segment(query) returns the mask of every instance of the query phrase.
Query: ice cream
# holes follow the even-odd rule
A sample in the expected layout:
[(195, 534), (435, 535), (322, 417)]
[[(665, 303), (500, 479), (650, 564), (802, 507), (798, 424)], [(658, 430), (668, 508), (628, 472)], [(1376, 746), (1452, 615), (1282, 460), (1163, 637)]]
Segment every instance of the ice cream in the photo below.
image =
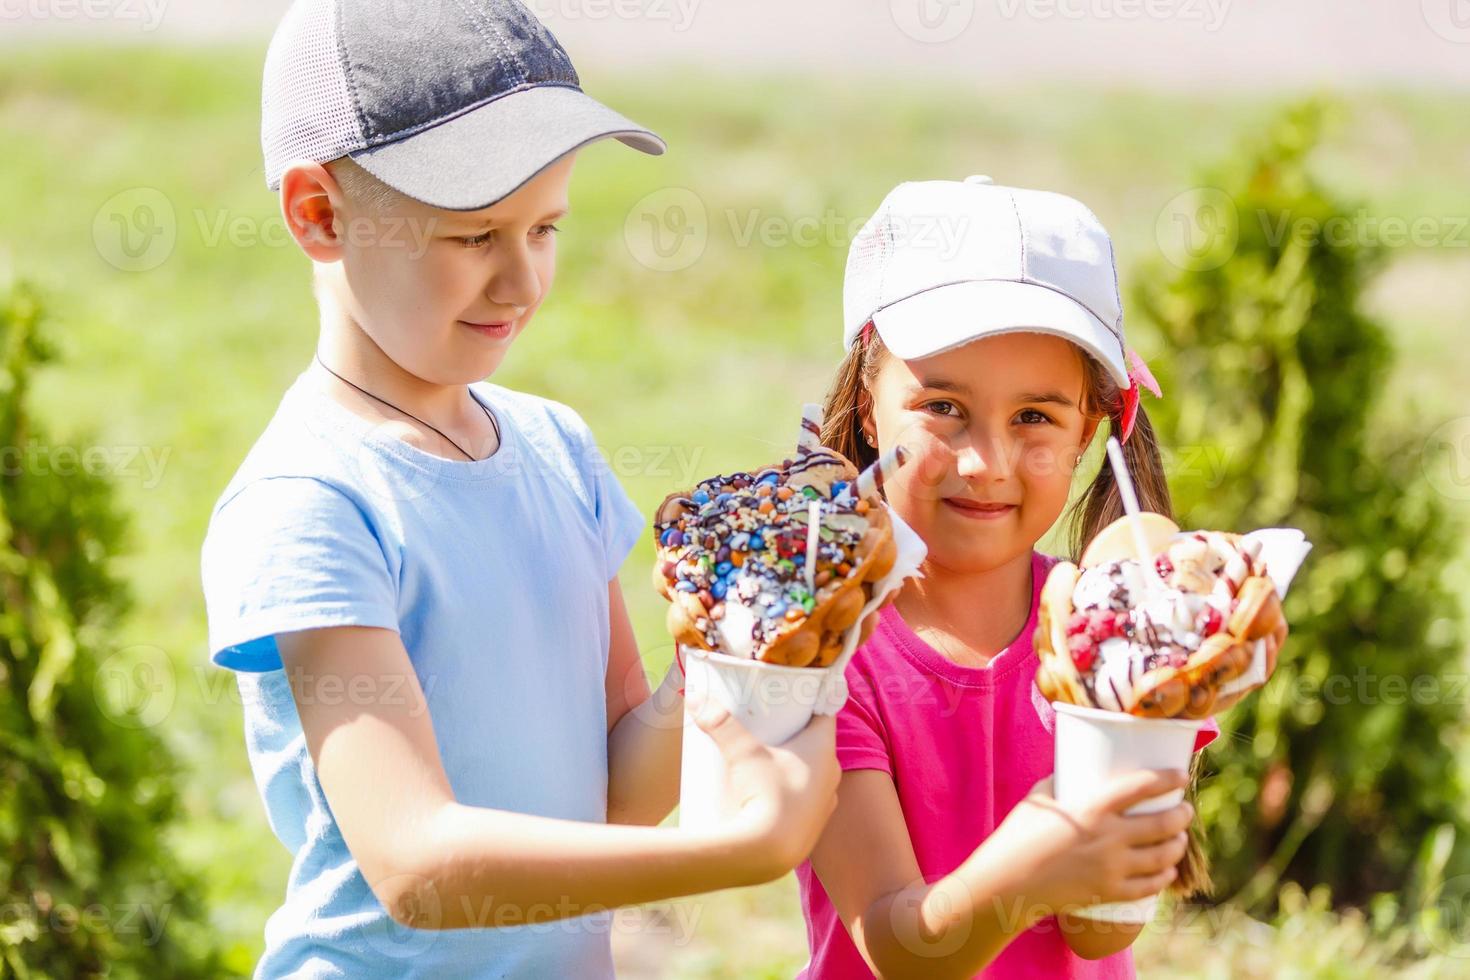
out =
[(883, 478), (905, 460), (899, 448), (861, 474), (845, 457), (821, 447), (814, 439), (820, 425), (805, 412), (796, 456), (764, 469), (706, 478), (689, 491), (668, 496), (655, 515), (654, 530), (658, 545), (653, 584), (671, 603), (666, 622), (671, 635), (686, 646), (789, 666), (828, 666), (841, 651), (846, 630), (855, 623), (871, 595), (872, 586), (892, 569), (896, 551), (889, 515), (878, 494)]
[(1083, 569), (1064, 561), (1054, 568), (1044, 588), (1037, 649), (1042, 661), (1037, 683), (1050, 698), (1087, 707), (1154, 717), (1203, 717), (1216, 709), (1221, 687), (1242, 673), (1251, 662), (1251, 642), (1270, 633), (1280, 621), (1280, 605), (1260, 555), (1260, 542), (1220, 531), (1183, 532), (1159, 515), (1145, 515), (1156, 555), (1151, 567), (1137, 559), (1132, 537), (1118, 523), (1106, 530), (1084, 556)]

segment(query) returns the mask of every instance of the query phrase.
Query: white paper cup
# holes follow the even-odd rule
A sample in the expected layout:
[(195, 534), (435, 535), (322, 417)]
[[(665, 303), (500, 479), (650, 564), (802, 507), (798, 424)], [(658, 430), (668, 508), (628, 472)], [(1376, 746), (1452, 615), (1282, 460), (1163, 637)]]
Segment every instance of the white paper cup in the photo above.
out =
[[(1189, 769), (1198, 731), (1207, 723), (1203, 720), (1140, 718), (1125, 714), (1056, 702), (1054, 793), (1058, 802), (1068, 806), (1084, 804), (1096, 798), (1113, 777), (1143, 769)], [(1073, 911), (1074, 915), (1094, 920), (1138, 924), (1150, 922), (1158, 901), (1158, 895), (1138, 901), (1097, 905)], [(1183, 800), (1183, 789), (1141, 801), (1126, 812), (1130, 814), (1151, 813), (1171, 808)]]
[[(815, 714), (835, 715), (846, 701), (845, 668), (858, 647), (863, 621), (878, 609), (891, 593), (901, 588), (906, 580), (919, 575), (919, 567), (928, 552), (922, 540), (896, 513), (890, 512), (897, 552), (891, 571), (872, 586), (870, 598), (846, 634), (842, 651), (829, 667), (790, 667), (683, 647), (687, 695), (701, 694), (724, 707), (763, 744), (780, 745), (802, 730)], [(684, 827), (710, 827), (725, 816), (723, 757), (712, 739), (697, 726), (686, 711), (683, 730), (679, 826)]]
[[(685, 648), (686, 698), (702, 697), (725, 708), (762, 743), (775, 746), (785, 742), (806, 727), (826, 695), (824, 689), (829, 682), (829, 669), (788, 667)], [(687, 828), (709, 828), (726, 816), (724, 794), (725, 762), (714, 740), (697, 725), (686, 710), (683, 729), (679, 826)]]

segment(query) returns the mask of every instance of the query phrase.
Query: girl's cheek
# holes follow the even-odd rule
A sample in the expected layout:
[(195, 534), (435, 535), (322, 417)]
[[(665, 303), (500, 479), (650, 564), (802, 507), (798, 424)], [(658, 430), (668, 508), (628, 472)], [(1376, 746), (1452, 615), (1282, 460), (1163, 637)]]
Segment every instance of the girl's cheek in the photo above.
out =
[(1076, 451), (1074, 447), (1059, 445), (1053, 441), (1043, 441), (1028, 446), (1021, 460), (1020, 473), (1028, 498), (1046, 510), (1062, 510), (1070, 492)]
[(906, 490), (909, 495), (926, 499), (937, 499), (946, 483), (950, 480), (955, 470), (954, 452), (945, 440), (933, 434), (916, 429), (899, 436), (895, 443), (902, 445), (914, 455), (900, 472), (905, 479)]
[(1035, 440), (1023, 446), (1019, 461), (1020, 475), (1030, 484), (1043, 486), (1060, 484), (1065, 485), (1070, 482), (1073, 466), (1066, 447), (1057, 445), (1054, 440)]

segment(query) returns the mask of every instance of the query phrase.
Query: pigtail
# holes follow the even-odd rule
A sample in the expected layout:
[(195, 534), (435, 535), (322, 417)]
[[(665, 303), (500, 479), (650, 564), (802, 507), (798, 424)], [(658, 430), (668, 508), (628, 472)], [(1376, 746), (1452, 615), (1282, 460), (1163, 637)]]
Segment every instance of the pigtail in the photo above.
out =
[(875, 330), (865, 329), (860, 340), (849, 349), (840, 366), (824, 404), (821, 441), (824, 446), (841, 454), (854, 463), (861, 472), (877, 460), (877, 448), (868, 444), (864, 436), (862, 425), (864, 419), (871, 410), (870, 385), (886, 350)]
[[(1124, 454), (1142, 509), (1173, 518), (1172, 503), (1157, 437), (1144, 409), (1140, 406), (1130, 438), (1123, 446)], [(1078, 559), (1092, 539), (1107, 525), (1124, 516), (1125, 510), (1111, 467), (1104, 462), (1093, 482), (1075, 506), (1072, 524), (1071, 547), (1074, 560)]]

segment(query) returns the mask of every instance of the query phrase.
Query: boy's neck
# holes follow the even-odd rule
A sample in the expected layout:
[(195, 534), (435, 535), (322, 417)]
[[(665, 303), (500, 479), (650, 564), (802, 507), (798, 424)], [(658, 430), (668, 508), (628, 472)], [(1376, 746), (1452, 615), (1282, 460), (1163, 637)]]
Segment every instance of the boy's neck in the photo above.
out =
[(960, 573), (924, 562), (923, 577), (910, 581), (896, 600), (898, 610), (911, 630), (943, 656), (963, 666), (978, 667), (986, 664), (1019, 637), (1030, 617), (1034, 584), (1032, 580), (1032, 555), (1029, 551), (1000, 566), (979, 572)]
[[(402, 411), (430, 423), (479, 458), (496, 449), (491, 424), (465, 385), (441, 385), (423, 380), (395, 363), (351, 318), (323, 303), (321, 329), (316, 354), (328, 370), (399, 410), (394, 410), (331, 377), (324, 379), (323, 390), (342, 406), (371, 421), (403, 420)], [(442, 447), (459, 460), (465, 458), (447, 447)]]

